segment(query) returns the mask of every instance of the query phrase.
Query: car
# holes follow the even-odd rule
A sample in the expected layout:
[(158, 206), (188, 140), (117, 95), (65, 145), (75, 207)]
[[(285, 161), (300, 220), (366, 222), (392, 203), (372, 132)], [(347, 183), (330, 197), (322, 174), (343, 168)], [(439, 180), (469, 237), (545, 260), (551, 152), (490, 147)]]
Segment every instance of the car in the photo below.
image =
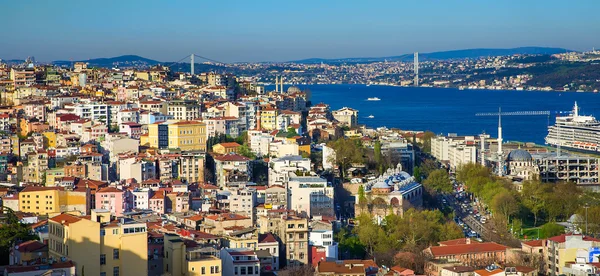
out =
[(484, 224), (486, 223), (487, 219), (484, 217), (483, 216), (480, 220), (481, 223)]

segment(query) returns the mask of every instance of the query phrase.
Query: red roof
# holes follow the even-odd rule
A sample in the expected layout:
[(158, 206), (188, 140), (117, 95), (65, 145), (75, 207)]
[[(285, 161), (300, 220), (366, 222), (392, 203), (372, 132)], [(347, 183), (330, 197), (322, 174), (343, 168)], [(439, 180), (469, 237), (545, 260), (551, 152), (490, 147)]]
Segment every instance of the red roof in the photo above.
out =
[(47, 245), (43, 243), (36, 240), (31, 240), (33, 241), (27, 241), (22, 243), (18, 245), (18, 249), (16, 249), (20, 252), (33, 252), (42, 249), (47, 246)]
[(21, 193), (30, 192), (47, 191), (54, 190), (61, 191), (65, 189), (61, 187), (54, 187), (36, 186), (29, 186), (25, 187), (21, 192)]
[(216, 221), (220, 220), (224, 221), (233, 220), (240, 220), (247, 219), (249, 218), (241, 215), (230, 213), (226, 213), (224, 214), (214, 215), (208, 216), (205, 218)]
[(49, 220), (53, 221), (60, 224), (69, 225), (70, 223), (74, 223), (80, 221), (81, 219), (81, 218), (73, 216), (73, 215), (63, 213), (57, 216), (50, 218)]
[[(561, 235), (549, 238), (548, 240), (550, 240), (559, 243), (563, 243), (566, 241), (566, 237), (569, 236), (581, 236), (583, 235), (567, 234), (563, 234)], [(585, 241), (593, 241), (600, 242), (600, 239), (593, 238), (588, 236), (583, 236), (582, 240), (583, 239)]]
[(260, 234), (259, 237), (259, 243), (268, 243), (277, 242), (277, 241), (274, 236), (270, 233), (265, 233), (267, 234)]
[(505, 251), (508, 247), (492, 242), (488, 242), (486, 243), (465, 244), (442, 246), (434, 246), (430, 247), (431, 253), (436, 257), (451, 255), (456, 255), (477, 253), (488, 252), (492, 252)]
[(241, 145), (235, 142), (223, 142), (225, 143), (220, 143), (216, 145), (220, 145), (226, 148), (238, 147), (241, 146)]
[(461, 238), (457, 239), (444, 241), (440, 241), (439, 244), (440, 245), (446, 246), (455, 245), (466, 244), (475, 243), (479, 243), (478, 241), (470, 239), (471, 238)]
[(119, 193), (123, 192), (123, 191), (114, 187), (104, 187), (106, 188), (101, 188), (101, 189), (96, 192), (98, 193)]
[(529, 241), (523, 242), (521, 243), (527, 245), (531, 247), (539, 247), (543, 246), (544, 242), (544, 240), (531, 240), (533, 241)]
[(214, 158), (215, 160), (224, 161), (246, 161), (250, 160), (250, 159), (244, 156), (239, 155), (235, 154), (225, 154), (227, 155), (215, 156)]

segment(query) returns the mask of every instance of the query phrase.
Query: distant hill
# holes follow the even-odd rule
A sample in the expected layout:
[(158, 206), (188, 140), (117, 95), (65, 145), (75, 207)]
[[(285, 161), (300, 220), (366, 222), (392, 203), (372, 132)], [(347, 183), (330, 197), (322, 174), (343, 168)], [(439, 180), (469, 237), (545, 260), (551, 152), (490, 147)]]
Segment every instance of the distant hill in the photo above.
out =
[[(446, 51), (427, 53), (419, 53), (419, 57), (420, 61), (431, 60), (468, 59), (478, 58), (492, 56), (504, 56), (518, 54), (525, 54), (534, 55), (541, 54), (548, 55), (560, 53), (571, 52), (571, 50), (560, 48), (538, 47), (518, 47), (520, 48), (500, 49), (487, 49), (483, 48), (479, 49), (470, 49)], [(330, 59), (314, 58), (292, 61), (290, 62), (299, 63), (353, 63), (360, 63), (388, 61), (413, 61), (413, 53), (396, 56), (380, 57), (352, 58)]]
[(115, 66), (124, 67), (146, 67), (155, 65), (161, 62), (154, 60), (135, 55), (124, 55), (116, 57), (108, 58), (98, 58), (85, 60), (73, 61), (67, 61), (61, 60), (52, 62), (53, 64), (61, 66), (65, 65), (70, 66), (74, 62), (84, 62), (88, 63), (88, 66), (95, 67), (111, 67)]

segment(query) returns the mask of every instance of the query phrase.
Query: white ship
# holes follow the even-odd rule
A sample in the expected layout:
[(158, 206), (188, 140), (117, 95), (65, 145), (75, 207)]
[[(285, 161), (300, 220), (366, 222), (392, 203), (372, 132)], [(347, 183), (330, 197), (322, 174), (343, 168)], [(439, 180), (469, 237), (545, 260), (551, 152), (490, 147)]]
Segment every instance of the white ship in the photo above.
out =
[(376, 118), (372, 115), (369, 115), (367, 118), (371, 119)]
[(366, 99), (368, 100), (366, 101), (380, 101), (381, 99), (377, 97), (371, 97)]
[(600, 150), (600, 123), (594, 116), (585, 116), (579, 115), (579, 108), (576, 101), (573, 110), (571, 114), (567, 116), (557, 117), (555, 125), (548, 127), (548, 134), (545, 139), (546, 144), (554, 146), (560, 145), (560, 147), (574, 150), (592, 152), (598, 153)]

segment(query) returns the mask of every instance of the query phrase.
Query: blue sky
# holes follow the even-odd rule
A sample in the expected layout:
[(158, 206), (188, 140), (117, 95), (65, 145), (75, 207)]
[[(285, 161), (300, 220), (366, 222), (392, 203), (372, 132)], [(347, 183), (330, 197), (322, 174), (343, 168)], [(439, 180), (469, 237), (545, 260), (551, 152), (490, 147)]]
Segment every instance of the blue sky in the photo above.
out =
[(600, 46), (600, 17), (596, 15), (600, 7), (600, 0), (559, 1), (549, 0), (494, 1), (480, 0), (418, 0), (362, 1), (344, 0), (263, 1), (257, 0), (223, 1), (176, 1), (132, 0), (74, 1), (70, 0), (42, 1), (1, 0), (0, 15), (5, 26), (0, 29), (0, 58), (8, 59), (32, 56), (41, 61), (80, 59), (135, 54), (161, 61), (174, 61), (193, 53), (226, 62), (247, 61), (282, 61), (315, 57), (331, 58), (399, 55), (416, 51), (423, 52), (472, 48), (502, 48), (526, 46), (562, 47), (575, 50), (586, 50)]

